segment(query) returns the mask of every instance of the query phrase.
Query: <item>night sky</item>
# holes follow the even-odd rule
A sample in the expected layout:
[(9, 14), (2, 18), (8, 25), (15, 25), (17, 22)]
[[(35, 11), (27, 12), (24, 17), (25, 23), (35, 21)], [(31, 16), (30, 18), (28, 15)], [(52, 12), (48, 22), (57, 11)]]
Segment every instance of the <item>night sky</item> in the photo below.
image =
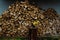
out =
[[(29, 1), (32, 4), (34, 1), (36, 5), (39, 6), (41, 8), (45, 9), (45, 10), (49, 8), (54, 8), (57, 11), (57, 13), (59, 13), (60, 14), (60, 0), (29, 0)], [(15, 2), (14, 1), (16, 1), (16, 0), (0, 0), (0, 14), (9, 7), (8, 6)], [(19, 0), (19, 1), (22, 1), (22, 0)], [(23, 0), (24, 1), (24, 0)]]

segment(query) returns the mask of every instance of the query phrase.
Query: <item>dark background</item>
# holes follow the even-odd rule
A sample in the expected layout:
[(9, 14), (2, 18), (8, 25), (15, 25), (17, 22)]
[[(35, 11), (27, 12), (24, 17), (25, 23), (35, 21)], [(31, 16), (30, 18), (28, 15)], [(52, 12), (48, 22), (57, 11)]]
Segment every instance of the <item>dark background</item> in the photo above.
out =
[[(35, 4), (41, 8), (46, 9), (50, 8), (54, 8), (57, 12), (58, 13), (60, 14), (60, 0), (30, 0), (28, 1), (32, 4), (34, 1), (35, 3)], [(0, 14), (5, 10), (9, 7), (8, 6), (15, 2), (16, 0), (0, 0)], [(19, 1), (25, 1), (23, 0), (17, 0)]]

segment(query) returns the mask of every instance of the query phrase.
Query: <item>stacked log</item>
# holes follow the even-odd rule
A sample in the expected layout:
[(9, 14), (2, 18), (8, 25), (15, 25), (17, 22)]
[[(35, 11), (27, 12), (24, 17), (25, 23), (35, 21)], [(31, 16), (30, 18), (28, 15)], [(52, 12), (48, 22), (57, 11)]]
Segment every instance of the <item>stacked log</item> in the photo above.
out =
[(54, 35), (58, 35), (60, 33), (59, 29), (60, 31), (59, 27), (60, 29), (60, 22), (59, 17), (57, 13), (54, 9), (50, 8), (44, 11), (40, 9), (38, 9), (40, 8), (35, 6), (28, 4), (30, 3), (22, 2), (15, 2), (14, 4), (10, 5), (8, 9), (6, 11), (5, 10), (1, 16), (0, 14), (0, 38), (2, 36), (13, 37), (17, 37), (15, 36), (22, 37), (27, 37), (28, 35), (29, 28), (33, 27), (32, 26), (32, 22), (34, 26), (38, 28), (37, 34), (38, 38), (39, 36), (43, 36), (52, 35), (50, 36)]

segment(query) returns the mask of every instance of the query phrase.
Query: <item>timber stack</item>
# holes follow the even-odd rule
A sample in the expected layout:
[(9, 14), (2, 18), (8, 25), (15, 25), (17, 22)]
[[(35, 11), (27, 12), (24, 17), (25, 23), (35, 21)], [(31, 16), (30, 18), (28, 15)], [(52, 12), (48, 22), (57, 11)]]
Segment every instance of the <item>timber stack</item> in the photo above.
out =
[(39, 9), (39, 7), (37, 6), (32, 5), (25, 1), (26, 2), (17, 2), (19, 1), (16, 2), (9, 6), (7, 10), (4, 11), (2, 15), (0, 15), (0, 38), (1, 36), (12, 37), (17, 37), (15, 36), (22, 37), (27, 37), (28, 35), (29, 28), (33, 27), (32, 26), (32, 22), (33, 24), (37, 29), (38, 31), (37, 30), (37, 34), (38, 38), (40, 36), (46, 36), (51, 35), (52, 36), (56, 35), (60, 35), (60, 20), (59, 16), (56, 11), (52, 8), (48, 8), (48, 9), (44, 11), (44, 10)]

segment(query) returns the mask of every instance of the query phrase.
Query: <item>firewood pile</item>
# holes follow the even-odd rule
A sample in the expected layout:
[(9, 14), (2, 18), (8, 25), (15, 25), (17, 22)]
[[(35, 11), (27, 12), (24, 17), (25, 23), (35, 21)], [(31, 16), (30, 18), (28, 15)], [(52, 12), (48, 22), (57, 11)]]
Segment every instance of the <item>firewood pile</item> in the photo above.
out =
[(29, 28), (28, 30), (28, 28), (32, 27), (32, 22), (37, 29), (38, 29), (37, 34), (38, 38), (40, 36), (45, 36), (52, 35), (50, 36), (56, 35), (60, 35), (60, 21), (59, 17), (57, 13), (54, 9), (50, 8), (44, 11), (40, 9), (39, 8), (39, 7), (31, 5), (31, 4), (24, 2), (15, 2), (15, 3), (9, 6), (7, 10), (4, 11), (2, 15), (0, 15), (0, 38), (1, 36), (10, 37), (17, 37), (15, 36), (22, 37), (27, 37), (28, 35)]

